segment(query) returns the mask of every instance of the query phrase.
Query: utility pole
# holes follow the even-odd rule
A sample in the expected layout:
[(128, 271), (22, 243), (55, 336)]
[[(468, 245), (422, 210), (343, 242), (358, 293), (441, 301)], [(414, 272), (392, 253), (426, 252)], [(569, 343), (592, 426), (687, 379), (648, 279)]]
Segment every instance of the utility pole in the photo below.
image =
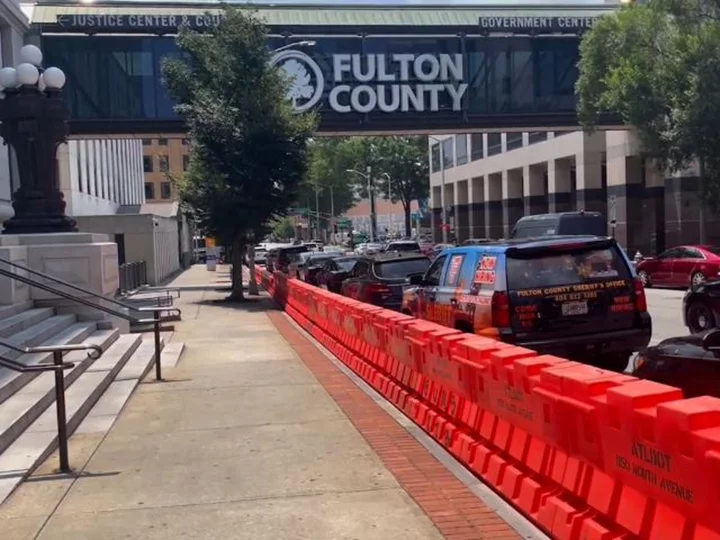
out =
[(315, 187), (315, 203), (316, 209), (315, 236), (310, 240), (319, 240), (320, 236), (320, 222), (319, 199), (320, 188), (317, 184)]
[(374, 186), (373, 182), (372, 173), (372, 168), (368, 164), (367, 169), (367, 175), (368, 191), (370, 207), (371, 235), (371, 241), (376, 242), (378, 237), (377, 234), (377, 220), (375, 204)]
[(332, 185), (330, 187), (330, 195), (331, 217), (331, 233), (332, 243), (336, 242), (335, 241), (336, 229), (335, 223), (336, 223), (335, 217), (334, 196), (334, 189)]

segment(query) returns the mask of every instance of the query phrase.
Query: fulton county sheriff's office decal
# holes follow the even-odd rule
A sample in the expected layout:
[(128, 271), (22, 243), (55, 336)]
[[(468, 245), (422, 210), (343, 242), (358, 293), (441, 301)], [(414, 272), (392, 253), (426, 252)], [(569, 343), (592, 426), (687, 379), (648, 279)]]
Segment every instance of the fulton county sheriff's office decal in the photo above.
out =
[(469, 84), (463, 82), (465, 78), (463, 58), (461, 54), (335, 54), (330, 57), (330, 77), (326, 77), (317, 62), (306, 53), (296, 50), (285, 50), (272, 57), (271, 64), (281, 70), (288, 80), (287, 98), (298, 112), (306, 111), (319, 104), (323, 97), (327, 94), (327, 105), (336, 113), (405, 112), (439, 112), (441, 97), (452, 111), (460, 111)]

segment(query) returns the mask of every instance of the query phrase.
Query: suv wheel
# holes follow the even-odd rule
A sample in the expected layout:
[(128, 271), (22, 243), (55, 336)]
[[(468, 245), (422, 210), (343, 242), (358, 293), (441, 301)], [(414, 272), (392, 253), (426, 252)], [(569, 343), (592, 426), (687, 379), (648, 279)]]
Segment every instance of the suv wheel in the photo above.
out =
[(711, 309), (704, 303), (700, 301), (695, 301), (690, 304), (687, 313), (687, 323), (689, 328), (692, 333), (698, 333), (709, 329), (715, 327), (716, 324), (715, 317)]

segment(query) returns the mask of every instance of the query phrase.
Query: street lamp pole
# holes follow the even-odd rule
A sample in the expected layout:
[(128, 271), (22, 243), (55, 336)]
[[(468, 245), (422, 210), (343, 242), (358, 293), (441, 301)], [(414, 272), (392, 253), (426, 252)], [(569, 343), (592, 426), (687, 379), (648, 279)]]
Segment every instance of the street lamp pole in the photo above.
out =
[(388, 183), (388, 195), (390, 226), (391, 232), (394, 232), (394, 205), (392, 201), (392, 179), (386, 171), (381, 174), (387, 179)]
[(441, 215), (442, 241), (445, 245), (448, 243), (447, 218), (447, 212), (445, 202), (445, 175), (444, 158), (443, 141), (432, 136), (429, 136), (429, 139), (438, 142), (440, 154), (441, 182)]
[(371, 241), (377, 241), (377, 219), (375, 206), (374, 187), (372, 179), (372, 170), (371, 166), (367, 166), (367, 175), (354, 169), (346, 169), (346, 172), (357, 174), (366, 180), (370, 209)]
[(25, 45), (20, 52), (21, 63), (15, 68), (7, 67), (0, 69), (0, 86), (5, 97), (0, 102), (0, 135), (16, 154), (20, 179), (20, 187), (13, 195), (14, 216), (4, 224), (4, 234), (19, 234), (73, 232), (77, 231), (76, 222), (65, 214), (66, 203), (60, 189), (57, 162), (57, 148), (67, 140), (69, 112), (61, 93), (66, 80), (65, 74), (57, 67), (42, 68), (43, 55), (40, 49), (32, 45)]

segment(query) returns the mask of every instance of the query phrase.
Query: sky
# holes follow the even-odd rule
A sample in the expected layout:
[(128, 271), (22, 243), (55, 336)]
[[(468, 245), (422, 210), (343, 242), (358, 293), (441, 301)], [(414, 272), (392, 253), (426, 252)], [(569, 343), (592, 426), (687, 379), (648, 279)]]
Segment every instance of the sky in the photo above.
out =
[[(433, 6), (450, 5), (458, 5), (478, 7), (491, 7), (509, 5), (537, 6), (548, 5), (589, 5), (608, 4), (603, 0), (479, 0), (258, 0), (247, 3), (286, 5), (299, 4), (324, 5), (331, 4), (336, 5), (340, 4), (355, 5), (383, 5), (387, 6), (398, 5), (408, 6), (413, 5), (429, 5)], [(217, 3), (217, 0), (194, 0), (198, 3), (208, 4)], [(226, 0), (230, 3), (246, 3), (245, 0)], [(162, 2), (171, 0), (158, 0)]]

